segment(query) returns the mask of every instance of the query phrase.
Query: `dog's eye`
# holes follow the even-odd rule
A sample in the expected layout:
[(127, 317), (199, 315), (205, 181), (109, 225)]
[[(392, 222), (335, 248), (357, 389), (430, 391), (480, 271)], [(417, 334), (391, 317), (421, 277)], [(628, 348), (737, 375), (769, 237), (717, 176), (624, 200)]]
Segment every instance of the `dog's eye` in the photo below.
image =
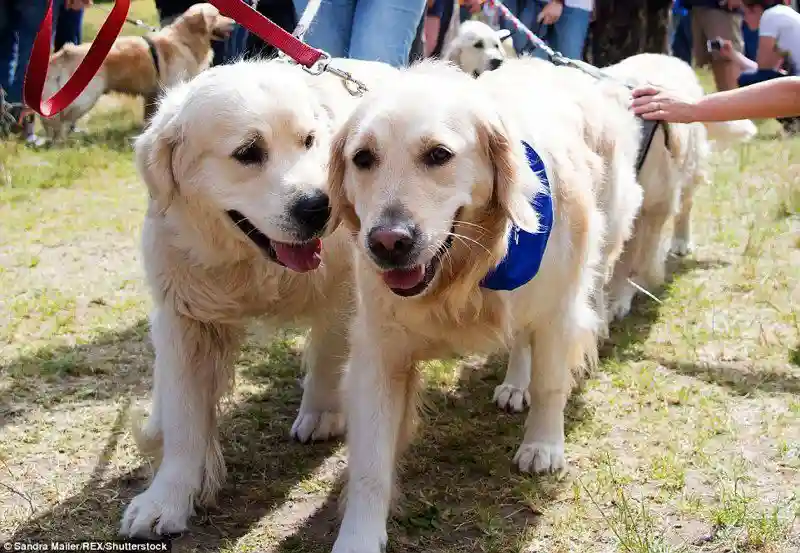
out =
[(309, 133), (306, 137), (304, 141), (304, 145), (306, 149), (311, 149), (315, 142), (315, 137), (313, 133)]
[(449, 149), (443, 146), (436, 146), (427, 151), (423, 156), (424, 163), (429, 166), (441, 166), (448, 162), (454, 155)]
[(484, 47), (484, 43), (482, 40), (478, 40), (480, 41), (475, 42), (473, 46), (477, 49), (483, 49)]
[(266, 161), (267, 156), (267, 152), (262, 146), (255, 142), (253, 142), (239, 148), (232, 153), (232, 157), (240, 163), (244, 165), (251, 165), (260, 164)]
[(363, 149), (358, 151), (353, 155), (352, 160), (353, 164), (358, 168), (363, 170), (367, 170), (371, 168), (376, 162), (376, 158), (374, 154), (371, 150)]

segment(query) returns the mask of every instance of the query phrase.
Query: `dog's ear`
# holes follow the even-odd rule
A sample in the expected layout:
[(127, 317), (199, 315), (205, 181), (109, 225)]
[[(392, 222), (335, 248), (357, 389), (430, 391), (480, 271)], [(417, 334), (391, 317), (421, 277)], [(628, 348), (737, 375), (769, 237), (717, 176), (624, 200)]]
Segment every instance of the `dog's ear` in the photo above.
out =
[(345, 124), (336, 135), (332, 142), (328, 173), (328, 190), (331, 206), (331, 214), (328, 226), (328, 232), (333, 232), (342, 221), (350, 229), (353, 234), (357, 234), (360, 230), (360, 221), (357, 216), (354, 207), (347, 197), (344, 187), (344, 181), (346, 161), (344, 155), (344, 148), (347, 140), (349, 124)]
[(461, 52), (463, 48), (463, 42), (457, 35), (444, 50), (442, 54), (442, 59), (452, 62), (460, 66), (460, 60)]
[(511, 31), (507, 29), (500, 29), (495, 32), (497, 37), (501, 42), (507, 38), (511, 36)]
[(161, 214), (167, 210), (178, 190), (178, 184), (175, 178), (173, 168), (173, 154), (179, 139), (177, 119), (177, 107), (164, 102), (145, 130), (136, 140), (134, 148), (135, 152), (135, 161), (138, 172), (148, 188), (149, 194), (157, 209)]
[(529, 173), (531, 178), (537, 178), (527, 166), (527, 161), (521, 141), (512, 137), (507, 126), (499, 117), (489, 124), (484, 126), (479, 133), (483, 142), (494, 171), (493, 199), (510, 220), (523, 230), (530, 232), (539, 232), (539, 218), (523, 191), (531, 187), (524, 186), (522, 181)]
[(185, 14), (186, 25), (192, 34), (201, 35), (211, 35), (217, 20), (220, 16), (218, 9), (210, 4), (203, 4), (199, 5), (195, 5), (191, 11)]

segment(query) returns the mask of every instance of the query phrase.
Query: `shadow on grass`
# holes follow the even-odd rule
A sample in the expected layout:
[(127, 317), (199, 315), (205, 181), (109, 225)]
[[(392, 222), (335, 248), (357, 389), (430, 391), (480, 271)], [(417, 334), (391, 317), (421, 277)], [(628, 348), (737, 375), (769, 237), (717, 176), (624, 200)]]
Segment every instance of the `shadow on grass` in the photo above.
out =
[[(522, 438), (524, 415), (500, 413), (491, 401), (493, 389), (502, 380), (504, 359), (490, 359), (488, 363), (468, 372), (457, 386), (445, 392), (435, 388), (425, 394), (425, 422), (411, 450), (405, 454), (401, 489), (407, 494), (400, 504), (404, 510), (389, 523), (393, 544), (405, 551), (452, 551), (453, 545), (495, 543), (500, 551), (507, 551), (527, 525), (536, 524), (538, 513), (526, 502), (533, 496), (542, 506), (570, 485), (553, 477), (534, 479), (516, 473), (510, 462)], [(216, 507), (191, 518), (190, 532), (173, 543), (181, 550), (216, 551), (230, 546), (263, 518), (289, 502), (292, 515), (278, 522), (277, 537), (291, 536), (281, 542), (278, 551), (328, 552), (338, 526), (335, 493), (326, 498), (327, 491), (308, 492), (308, 503), (290, 492), (302, 481), (312, 478), (339, 444), (302, 445), (291, 442), (287, 435), (300, 401), (299, 359), (286, 340), (277, 340), (265, 347), (246, 346), (237, 371), (260, 391), (226, 410), (219, 424), (228, 476)], [(17, 530), (11, 541), (43, 539), (109, 539), (115, 537), (123, 511), (131, 499), (146, 488), (148, 472), (142, 465), (118, 477), (108, 477), (109, 464), (120, 437), (129, 427), (129, 402), (122, 401), (112, 430), (87, 482), (79, 491), (50, 510), (36, 513)], [(100, 337), (95, 343), (28, 356), (13, 363), (31, 373), (34, 365), (46, 373), (57, 360), (81, 373), (95, 359), (117, 354), (120, 358), (136, 355), (137, 378), (120, 379), (112, 372), (93, 375), (104, 400), (149, 389), (152, 352), (149, 347), (139, 354), (146, 340), (146, 323), (142, 321), (131, 328)], [(63, 373), (59, 388), (48, 388), (36, 401), (36, 405), (52, 405), (78, 396), (87, 380)], [(568, 434), (587, 417), (580, 393), (570, 401), (567, 420)], [(16, 384), (26, 389), (41, 386), (33, 375)], [(310, 518), (296, 516), (306, 510)], [(21, 405), (18, 416), (27, 409)], [(325, 508), (316, 509), (325, 500)]]
[[(300, 371), (299, 360), (284, 340), (277, 340), (266, 347), (246, 346), (239, 364), (247, 364), (248, 382), (261, 390), (225, 412), (219, 424), (229, 474), (217, 507), (193, 517), (190, 532), (178, 542), (183, 546), (217, 550), (229, 540), (245, 534), (254, 523), (284, 502), (289, 491), (300, 481), (310, 476), (334, 450), (334, 444), (307, 446), (290, 442), (288, 432), (299, 404), (301, 391), (295, 382)], [(108, 468), (120, 437), (129, 430), (130, 418), (130, 395), (148, 390), (153, 356), (149, 346), (141, 356), (137, 354), (146, 337), (146, 322), (142, 321), (130, 328), (100, 337), (95, 343), (70, 348), (60, 348), (28, 356), (11, 364), (17, 368), (24, 366), (30, 373), (35, 365), (46, 374), (50, 369), (47, 363), (70, 358), (69, 366), (82, 366), (114, 352), (122, 358), (136, 351), (137, 381), (124, 382), (113, 373), (100, 373), (93, 376), (104, 395), (91, 398), (113, 400), (117, 396), (122, 397), (114, 424), (89, 478), (78, 492), (48, 511), (36, 513), (17, 529), (10, 541), (61, 539), (114, 539), (124, 509), (132, 498), (147, 487), (149, 474), (145, 466), (140, 466), (121, 476), (108, 479)], [(14, 385), (18, 393), (10, 393), (21, 405), (26, 398), (41, 407), (78, 399), (81, 388), (89, 383), (83, 378), (62, 374), (59, 385), (51, 384), (46, 375), (47, 386), (42, 386), (35, 376), (19, 377)], [(38, 387), (43, 391), (37, 399), (34, 395), (21, 395), (20, 391)], [(19, 405), (16, 414), (21, 415), (35, 406)]]
[[(647, 340), (653, 324), (657, 321), (660, 315), (660, 304), (640, 293), (635, 296), (631, 313), (622, 320), (612, 323), (610, 331), (611, 335), (609, 340), (600, 347), (601, 358), (611, 358), (620, 361), (640, 360), (643, 343)], [(681, 258), (670, 256), (667, 266), (667, 276), (665, 284), (659, 290), (649, 290), (658, 297), (662, 298), (669, 295), (669, 289), (677, 277), (696, 271), (709, 270), (729, 266), (728, 262), (712, 260), (699, 260), (691, 258)]]
[[(534, 477), (520, 474), (510, 462), (522, 439), (525, 414), (511, 414), (500, 411), (491, 400), (494, 388), (501, 383), (505, 369), (505, 358), (491, 358), (485, 365), (478, 368), (448, 393), (429, 390), (424, 397), (423, 420), (416, 438), (408, 451), (403, 455), (398, 479), (400, 499), (388, 525), (389, 551), (416, 552), (438, 552), (517, 551), (520, 538), (528, 527), (538, 525), (541, 510), (571, 487), (571, 481), (553, 476)], [(335, 540), (339, 525), (338, 498), (340, 485), (322, 506), (275, 549), (275, 553), (328, 553)], [(568, 404), (566, 422), (567, 437), (591, 417), (579, 389), (572, 396)]]
[(46, 347), (1, 364), (0, 370), (12, 383), (0, 397), (0, 426), (7, 424), (35, 409), (54, 407), (62, 403), (113, 400), (118, 396), (146, 392), (149, 380), (151, 351), (147, 336), (148, 323), (146, 318), (123, 330), (103, 334), (90, 343), (73, 346)]

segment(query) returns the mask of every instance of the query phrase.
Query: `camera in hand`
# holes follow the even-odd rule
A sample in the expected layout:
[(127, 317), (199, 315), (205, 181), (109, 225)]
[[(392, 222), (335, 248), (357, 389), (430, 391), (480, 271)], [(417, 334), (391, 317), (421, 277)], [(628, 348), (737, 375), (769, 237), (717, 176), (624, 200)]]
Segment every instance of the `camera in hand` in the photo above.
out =
[(710, 52), (720, 52), (723, 43), (721, 38), (714, 38), (716, 39), (711, 39), (707, 41), (707, 50)]

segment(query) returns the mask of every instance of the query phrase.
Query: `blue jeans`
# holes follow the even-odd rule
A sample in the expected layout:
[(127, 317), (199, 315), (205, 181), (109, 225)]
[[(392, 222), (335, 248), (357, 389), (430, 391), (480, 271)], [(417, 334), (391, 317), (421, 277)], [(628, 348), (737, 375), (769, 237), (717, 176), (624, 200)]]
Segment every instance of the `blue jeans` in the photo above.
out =
[(739, 87), (743, 87), (778, 78), (783, 77), (783, 74), (771, 69), (759, 69), (753, 72), (742, 73), (738, 80)]
[(70, 10), (65, 8), (65, 0), (57, 0), (53, 2), (53, 51), (59, 51), (65, 43), (80, 44), (82, 41), (82, 31), (83, 9), (77, 10)]
[(22, 103), (24, 78), (30, 57), (32, 46), (46, 10), (46, 2), (42, 0), (0, 0), (0, 86), (6, 91), (8, 103)]
[[(565, 6), (559, 20), (553, 25), (540, 25), (536, 19), (546, 3), (539, 0), (514, 0), (505, 4), (531, 31), (545, 41), (551, 48), (569, 58), (574, 59), (582, 59), (584, 46), (591, 17), (591, 11)], [(503, 21), (503, 27), (513, 32), (513, 41), (514, 47), (518, 54), (531, 53), (537, 57), (546, 58), (547, 54), (533, 46), (523, 32), (515, 32), (513, 25), (507, 21)]]
[(672, 54), (688, 64), (692, 62), (693, 41), (692, 37), (691, 16), (689, 12), (677, 14), (673, 13), (677, 21), (671, 41)]
[[(407, 65), (411, 48), (419, 24), (426, 6), (426, 0), (322, 0), (320, 8), (304, 39), (311, 45), (325, 51), (333, 57), (343, 57), (371, 61), (380, 61), (398, 67)], [(305, 10), (308, 0), (294, 0), (295, 8), (299, 19)]]

